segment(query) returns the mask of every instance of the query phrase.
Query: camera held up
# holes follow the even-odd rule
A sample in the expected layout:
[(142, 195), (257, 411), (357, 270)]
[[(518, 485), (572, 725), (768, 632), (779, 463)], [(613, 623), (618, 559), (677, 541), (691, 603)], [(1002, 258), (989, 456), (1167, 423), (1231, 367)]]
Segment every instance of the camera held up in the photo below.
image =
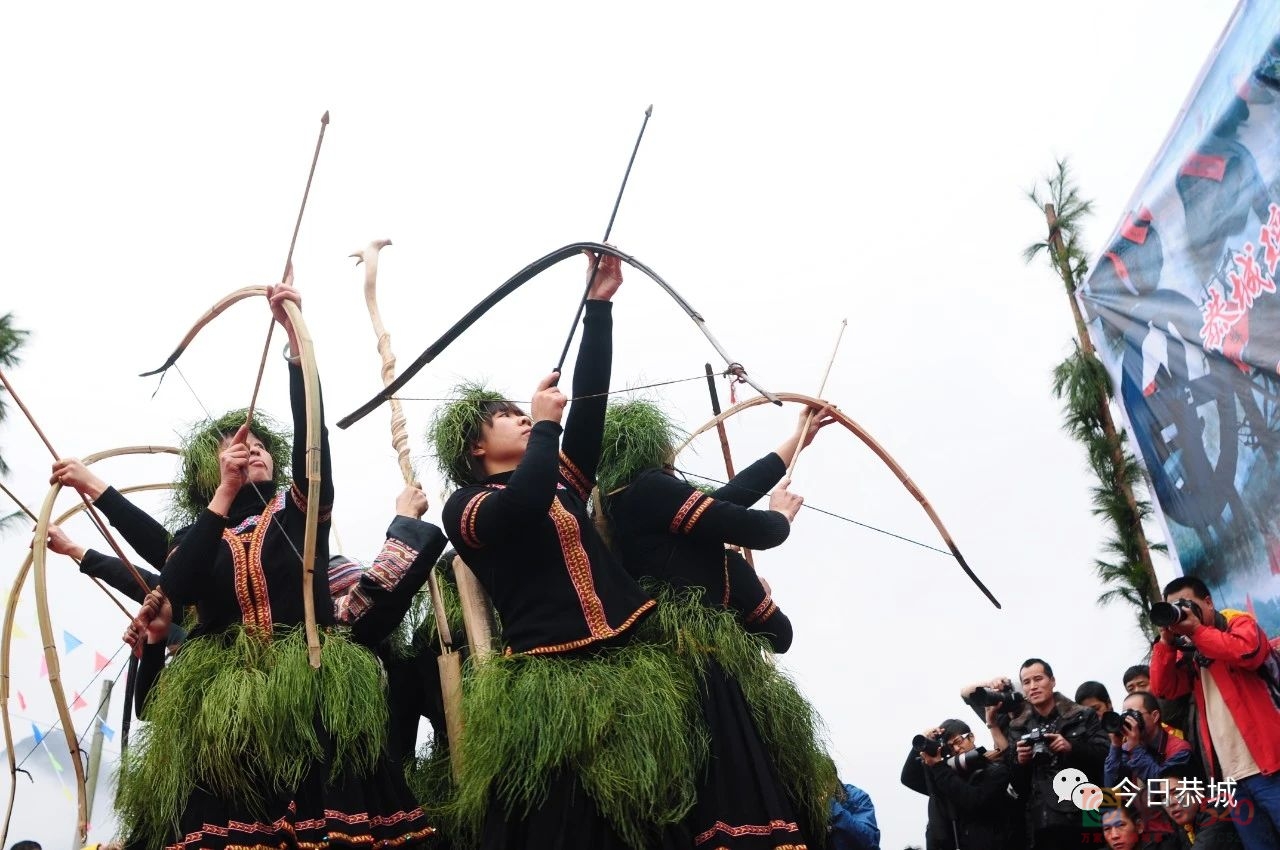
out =
[(934, 757), (941, 757), (946, 765), (962, 777), (975, 774), (986, 767), (985, 748), (979, 747), (957, 754), (945, 741), (943, 736), (928, 737), (924, 735), (915, 735), (912, 741), (912, 747), (918, 753), (922, 752)]
[(1125, 720), (1130, 718), (1134, 720), (1138, 734), (1145, 733), (1145, 722), (1141, 712), (1136, 709), (1128, 709), (1120, 713), (1108, 711), (1101, 716), (1101, 726), (1106, 733), (1121, 735), (1125, 734), (1126, 728)]
[(1151, 621), (1155, 626), (1163, 628), (1171, 627), (1183, 621), (1193, 612), (1199, 621), (1204, 622), (1202, 609), (1191, 599), (1180, 599), (1173, 603), (1159, 602), (1152, 604), (1150, 614)]
[(1002, 712), (1012, 715), (1017, 714), (1021, 711), (1025, 701), (1022, 694), (1014, 690), (1011, 685), (999, 690), (985, 687), (976, 688), (970, 698), (971, 703), (981, 708), (995, 706), (1000, 708)]

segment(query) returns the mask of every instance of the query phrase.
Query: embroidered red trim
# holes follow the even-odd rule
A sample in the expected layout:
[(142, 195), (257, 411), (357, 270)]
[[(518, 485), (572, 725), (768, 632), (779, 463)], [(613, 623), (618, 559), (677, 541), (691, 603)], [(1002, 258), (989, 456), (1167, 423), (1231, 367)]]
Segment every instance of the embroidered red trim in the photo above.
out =
[(593, 483), (563, 451), (559, 455), (561, 476), (569, 483), (582, 499), (586, 500), (589, 496)]
[[(721, 821), (717, 821), (713, 826), (698, 835), (695, 839), (695, 846), (707, 842), (719, 832), (732, 837), (740, 837), (746, 835), (769, 835), (776, 832), (799, 833), (799, 829), (796, 823), (775, 819), (764, 825), (744, 825), (732, 826)], [(805, 845), (786, 845), (790, 847), (801, 848)], [(783, 850), (780, 846), (777, 850)]]
[(460, 520), (461, 532), (464, 543), (473, 548), (482, 548), (483, 544), (476, 535), (476, 526), (479, 508), (481, 503), (492, 494), (492, 490), (485, 490), (476, 494), (465, 506)]
[(589, 556), (582, 544), (581, 529), (576, 517), (564, 507), (558, 495), (552, 499), (549, 514), (556, 530), (566, 568), (578, 598), (591, 638), (607, 637), (617, 633), (609, 628), (602, 601), (595, 589)]
[[(638, 618), (658, 604), (655, 600), (649, 600), (639, 608), (615, 629), (611, 629), (609, 634), (602, 635), (598, 637), (589, 637), (565, 643), (532, 648), (519, 653), (523, 655), (532, 655), (551, 654), (571, 651), (615, 636), (622, 633), (632, 626)], [(504, 653), (509, 656), (516, 654), (509, 646)]]
[(699, 499), (703, 498), (705, 494), (695, 490), (685, 501), (675, 514), (669, 527), (670, 533), (679, 533), (685, 518), (692, 509)]

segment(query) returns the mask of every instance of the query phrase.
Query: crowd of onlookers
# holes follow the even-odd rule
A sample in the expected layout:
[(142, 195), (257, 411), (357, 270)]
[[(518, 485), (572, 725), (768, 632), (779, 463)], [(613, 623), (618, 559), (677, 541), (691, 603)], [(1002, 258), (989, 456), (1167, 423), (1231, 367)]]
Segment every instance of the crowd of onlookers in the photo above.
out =
[(1166, 585), (1163, 623), (1147, 664), (1132, 665), (1123, 675), (1123, 696), (1117, 704), (1103, 682), (1083, 682), (1070, 699), (1059, 691), (1049, 662), (1030, 657), (1020, 665), (1016, 682), (1004, 677), (967, 685), (960, 695), (986, 726), (992, 746), (981, 748), (969, 723), (951, 718), (917, 736), (901, 772), (902, 783), (928, 797), (927, 850), (1052, 850), (1090, 846), (1126, 850), (1280, 849), (1280, 650), (1248, 612), (1216, 608), (1208, 588), (1196, 577), (1181, 577)]

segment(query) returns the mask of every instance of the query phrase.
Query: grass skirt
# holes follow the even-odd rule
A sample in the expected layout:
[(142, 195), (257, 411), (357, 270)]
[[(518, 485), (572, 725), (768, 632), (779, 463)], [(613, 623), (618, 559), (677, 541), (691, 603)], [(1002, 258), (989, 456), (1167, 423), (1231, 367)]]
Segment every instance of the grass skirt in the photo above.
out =
[(336, 631), (323, 633), (323, 664), (318, 672), (309, 666), (302, 628), (278, 631), (274, 640), (264, 641), (237, 627), (225, 633), (189, 640), (161, 674), (146, 706), (147, 721), (121, 767), (117, 803), (122, 827), (132, 846), (154, 850), (187, 838), (203, 846), (297, 846), (301, 844), (376, 847), (398, 846), (433, 833), (400, 776), (389, 767), (383, 754), (388, 720), (382, 670), (374, 656)]
[[(788, 678), (765, 658), (763, 641), (743, 631), (732, 615), (699, 605), (696, 594), (664, 594), (657, 609), (638, 625), (630, 643), (568, 656), (498, 656), (465, 668), (463, 693), (465, 728), (461, 748), (462, 775), (442, 816), (459, 847), (553, 846), (541, 843), (571, 809), (580, 824), (602, 818), (614, 835), (612, 843), (598, 836), (585, 843), (557, 839), (555, 846), (628, 846), (640, 850), (673, 844), (682, 833), (689, 847), (702, 812), (714, 809), (702, 805), (717, 748), (737, 746), (731, 741), (713, 741), (713, 736), (737, 735), (755, 742), (750, 764), (775, 772), (762, 780), (800, 818), (799, 830), (820, 840), (825, 834), (827, 802), (838, 786), (834, 769), (819, 740), (820, 722)], [(736, 732), (726, 733), (713, 705), (727, 694), (738, 703)], [(442, 783), (426, 783), (436, 792)]]

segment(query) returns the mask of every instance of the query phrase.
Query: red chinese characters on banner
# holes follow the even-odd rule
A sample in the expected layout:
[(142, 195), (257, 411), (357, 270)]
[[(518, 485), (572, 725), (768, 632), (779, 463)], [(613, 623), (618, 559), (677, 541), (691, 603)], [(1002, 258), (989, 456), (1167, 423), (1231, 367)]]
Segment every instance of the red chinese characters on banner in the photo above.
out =
[(1259, 231), (1259, 244), (1264, 252), (1261, 260), (1256, 256), (1254, 243), (1246, 242), (1242, 249), (1233, 253), (1231, 269), (1226, 274), (1230, 292), (1226, 297), (1218, 288), (1210, 289), (1208, 298), (1200, 307), (1203, 319), (1200, 335), (1206, 349), (1220, 352), (1239, 364), (1243, 348), (1248, 341), (1248, 315), (1256, 300), (1264, 294), (1277, 292), (1275, 274), (1280, 262), (1280, 206), (1272, 202), (1269, 207), (1268, 220)]

